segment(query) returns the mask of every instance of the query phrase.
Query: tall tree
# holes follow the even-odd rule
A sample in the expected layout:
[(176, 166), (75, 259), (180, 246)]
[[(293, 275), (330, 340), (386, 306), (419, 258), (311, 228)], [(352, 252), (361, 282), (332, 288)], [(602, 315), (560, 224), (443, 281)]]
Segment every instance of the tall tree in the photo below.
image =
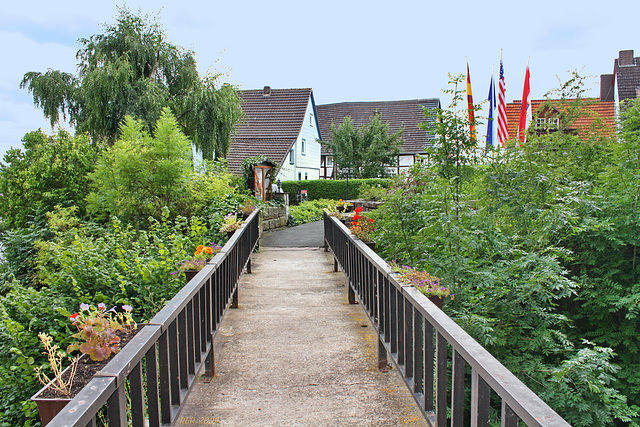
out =
[(383, 123), (378, 114), (375, 114), (368, 123), (356, 128), (351, 117), (345, 117), (342, 124), (336, 129), (335, 123), (331, 125), (332, 141), (320, 141), (329, 148), (339, 169), (347, 168), (352, 170), (349, 177), (356, 178), (369, 178), (384, 177), (389, 175), (387, 167), (396, 165), (399, 148), (402, 143), (402, 129), (390, 134), (388, 125)]
[(119, 125), (127, 114), (142, 120), (146, 131), (151, 132), (163, 109), (169, 107), (178, 120), (183, 130), (206, 159), (226, 157), (233, 127), (241, 115), (240, 103), (235, 89), (229, 85), (217, 85), (220, 75), (208, 75), (203, 78), (199, 77), (193, 52), (167, 42), (164, 30), (156, 17), (136, 15), (124, 7), (119, 9), (115, 25), (104, 24), (104, 33), (79, 39), (80, 48), (76, 54), (78, 74), (74, 75), (56, 70), (26, 73), (20, 85), (32, 93), (35, 105), (42, 108), (45, 116), (54, 124), (63, 118), (76, 126), (77, 131), (90, 134), (92, 138), (112, 144), (118, 137)]

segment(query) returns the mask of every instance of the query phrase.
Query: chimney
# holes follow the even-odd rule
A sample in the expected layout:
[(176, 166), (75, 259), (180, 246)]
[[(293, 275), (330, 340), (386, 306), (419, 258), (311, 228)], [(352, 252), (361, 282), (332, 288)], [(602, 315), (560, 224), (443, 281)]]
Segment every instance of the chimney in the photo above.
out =
[(600, 101), (614, 101), (614, 74), (602, 74), (600, 81)]
[(634, 51), (632, 50), (625, 50), (619, 52), (619, 60), (618, 65), (621, 66), (628, 66), (635, 65), (634, 62), (634, 56), (633, 58)]
[(264, 86), (263, 93), (263, 97), (270, 97), (271, 95), (271, 87), (269, 86)]

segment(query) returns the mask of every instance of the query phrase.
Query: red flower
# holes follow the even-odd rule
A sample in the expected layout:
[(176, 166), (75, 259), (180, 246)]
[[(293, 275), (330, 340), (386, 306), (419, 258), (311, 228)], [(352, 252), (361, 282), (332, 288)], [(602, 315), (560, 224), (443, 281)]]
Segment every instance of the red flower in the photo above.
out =
[(357, 214), (361, 212), (362, 212), (363, 208), (362, 206), (355, 208), (354, 212)]
[(353, 220), (357, 220), (361, 218), (361, 216), (356, 213), (353, 218)]
[(71, 315), (70, 315), (69, 319), (74, 322), (75, 322), (77, 318), (79, 315), (79, 313), (75, 313)]

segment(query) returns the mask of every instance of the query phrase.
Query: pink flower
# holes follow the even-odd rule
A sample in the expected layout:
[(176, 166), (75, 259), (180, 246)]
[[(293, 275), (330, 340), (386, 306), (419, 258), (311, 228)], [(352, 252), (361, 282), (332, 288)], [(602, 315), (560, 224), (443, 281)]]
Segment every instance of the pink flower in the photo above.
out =
[(90, 308), (89, 304), (83, 303), (80, 306), (81, 310), (86, 311), (88, 311)]

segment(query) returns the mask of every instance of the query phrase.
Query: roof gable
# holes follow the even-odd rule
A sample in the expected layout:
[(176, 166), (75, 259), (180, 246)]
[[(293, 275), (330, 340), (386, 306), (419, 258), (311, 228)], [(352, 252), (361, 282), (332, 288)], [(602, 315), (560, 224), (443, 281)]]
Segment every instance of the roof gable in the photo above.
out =
[[(581, 100), (586, 104), (582, 108), (584, 113), (577, 117), (571, 127), (575, 129), (583, 136), (590, 132), (590, 128), (597, 118), (602, 119), (605, 132), (603, 136), (608, 137), (614, 135), (615, 131), (615, 106), (614, 101), (601, 101), (596, 98), (586, 98)], [(541, 118), (558, 117), (561, 113), (562, 109), (561, 100), (532, 100), (532, 115), (535, 117), (537, 112)], [(510, 140), (517, 138), (518, 127), (521, 105), (521, 100), (517, 100), (506, 105), (508, 131)], [(564, 102), (576, 102), (573, 98)], [(548, 101), (552, 102), (551, 109), (547, 103)]]
[(227, 158), (230, 172), (235, 173), (242, 173), (242, 161), (247, 158), (261, 155), (265, 155), (280, 166), (299, 135), (305, 120), (305, 115), (311, 98), (313, 107), (313, 97), (311, 88), (297, 89), (273, 89), (266, 87), (264, 89), (239, 91), (242, 109), (245, 116), (238, 125), (231, 137), (231, 144)]
[[(439, 98), (427, 99), (373, 102), (349, 102), (320, 105), (316, 106), (320, 134), (324, 141), (330, 141), (332, 137), (330, 127), (332, 123), (338, 126), (342, 123), (344, 118), (348, 116), (352, 118), (355, 128), (368, 123), (377, 112), (380, 116), (381, 121), (389, 126), (389, 130), (392, 134), (403, 128), (401, 153), (422, 153), (433, 137), (424, 130), (419, 128), (418, 124), (427, 121), (422, 108), (429, 110), (441, 107)], [(326, 146), (322, 145), (322, 154), (328, 154)]]

